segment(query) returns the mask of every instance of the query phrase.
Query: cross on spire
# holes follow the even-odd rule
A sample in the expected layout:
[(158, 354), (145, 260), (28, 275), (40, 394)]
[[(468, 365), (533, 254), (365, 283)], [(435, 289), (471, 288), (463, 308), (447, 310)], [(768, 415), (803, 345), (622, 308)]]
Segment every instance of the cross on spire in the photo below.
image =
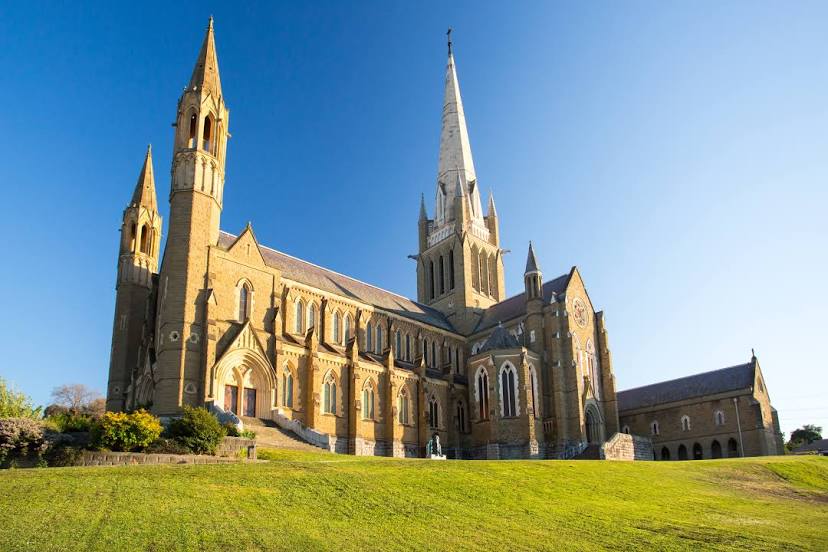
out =
[(446, 34), (447, 34), (448, 53), (450, 57), (452, 54), (452, 44), (451, 37), (452, 29), (453, 28), (449, 27)]

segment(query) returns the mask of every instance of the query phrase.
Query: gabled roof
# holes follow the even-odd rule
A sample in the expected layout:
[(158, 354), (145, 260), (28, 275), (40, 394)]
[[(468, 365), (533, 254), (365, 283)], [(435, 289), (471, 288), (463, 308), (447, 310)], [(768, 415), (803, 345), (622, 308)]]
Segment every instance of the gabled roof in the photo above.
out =
[(504, 328), (499, 325), (490, 335), (478, 352), (478, 353), (482, 353), (493, 350), (499, 350), (520, 348), (521, 346), (516, 338)]
[(654, 406), (693, 398), (745, 389), (752, 387), (755, 379), (755, 361), (748, 363), (693, 375), (623, 391), (617, 392), (618, 410), (622, 411)]
[[(374, 306), (402, 317), (434, 326), (449, 331), (456, 331), (443, 314), (436, 310), (389, 291), (379, 288), (259, 244), (259, 250), (267, 265), (281, 271), (284, 277), (309, 286), (337, 295)], [(235, 235), (222, 231), (219, 235), (218, 246), (226, 251), (237, 239)]]
[[(485, 310), (473, 333), (479, 332), (495, 326), (502, 322), (506, 322), (520, 316), (526, 314), (526, 301), (525, 292), (506, 299), (492, 306)], [(545, 302), (549, 302), (553, 293), (558, 294), (564, 293), (567, 287), (573, 272), (570, 272), (547, 282), (543, 283), (543, 297)]]

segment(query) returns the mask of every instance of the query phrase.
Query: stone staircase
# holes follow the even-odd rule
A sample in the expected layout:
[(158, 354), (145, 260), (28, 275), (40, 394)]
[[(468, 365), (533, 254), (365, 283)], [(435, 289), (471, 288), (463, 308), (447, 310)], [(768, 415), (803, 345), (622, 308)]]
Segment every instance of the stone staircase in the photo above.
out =
[(601, 445), (597, 444), (588, 444), (580, 453), (571, 459), (578, 460), (601, 460)]
[(321, 449), (306, 442), (291, 431), (280, 428), (273, 421), (264, 419), (247, 417), (241, 417), (245, 429), (256, 432), (256, 443), (258, 448), (269, 448), (308, 451), (314, 451), (319, 452)]

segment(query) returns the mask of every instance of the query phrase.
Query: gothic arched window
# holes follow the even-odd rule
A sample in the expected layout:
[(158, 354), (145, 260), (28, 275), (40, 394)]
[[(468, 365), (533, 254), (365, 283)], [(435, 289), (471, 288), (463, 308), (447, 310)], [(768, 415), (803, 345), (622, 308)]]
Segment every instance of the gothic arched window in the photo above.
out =
[(352, 323), (350, 314), (346, 314), (344, 318), (344, 342), (346, 343), (350, 340), (351, 336), (351, 327)]
[(381, 354), (383, 346), (383, 334), (380, 322), (378, 322), (376, 326), (376, 338), (375, 343), (376, 351), (375, 349), (376, 354)]
[(373, 330), (372, 326), (369, 321), (366, 326), (365, 333), (365, 340), (364, 345), (366, 351), (373, 351)]
[(409, 334), (405, 334), (405, 360), (410, 361), (411, 359), (411, 349), (410, 345), (411, 340)]
[(337, 398), (337, 387), (336, 382), (332, 374), (330, 372), (326, 377), (323, 384), (323, 394), (322, 401), (323, 413), (336, 414)]
[(534, 366), (530, 366), (529, 370), (530, 388), (531, 397), (532, 403), (532, 416), (536, 418), (540, 417), (540, 411), (538, 402), (537, 379), (535, 371)]
[(717, 410), (714, 414), (714, 418), (716, 426), (723, 426), (725, 423), (725, 417), (723, 411), (719, 410)]
[(141, 229), (140, 242), (140, 252), (144, 254), (150, 254), (150, 229), (148, 225), (144, 224)]
[(438, 403), (436, 397), (432, 396), (429, 401), (429, 427), (435, 429), (439, 427)]
[(659, 425), (658, 421), (652, 421), (650, 425), (651, 434), (655, 436), (659, 435)]
[(375, 394), (372, 382), (369, 380), (363, 389), (362, 400), (362, 415), (363, 419), (372, 420), (374, 419), (374, 410)]
[(286, 365), (283, 374), (283, 387), (282, 385), (283, 402), (282, 400), (284, 406), (291, 408), (293, 407), (293, 381), (294, 379), (292, 373)]
[(518, 415), (517, 400), (517, 373), (515, 367), (507, 362), (502, 365), (500, 373), (501, 393), (501, 414), (505, 417), (512, 417)]
[(682, 431), (690, 431), (690, 417), (686, 415), (685, 415), (681, 417), (681, 423)]
[(315, 328), (316, 324), (316, 319), (317, 311), (315, 303), (308, 303), (307, 312), (307, 325), (308, 329)]
[(298, 334), (302, 334), (304, 326), (303, 323), (304, 309), (304, 305), (301, 299), (297, 298), (295, 301), (294, 310), (294, 333)]
[(404, 387), (399, 393), (398, 398), (398, 415), (399, 423), (405, 425), (409, 424), (409, 401), (407, 392)]
[(429, 296), (430, 300), (435, 298), (435, 279), (434, 262), (429, 260), (429, 272), (428, 281), (427, 285), (428, 285)]
[(395, 358), (402, 360), (402, 348), (401, 333), (398, 329), (395, 333)]
[(238, 316), (239, 323), (247, 320), (250, 316), (251, 290), (247, 282), (243, 282), (239, 289)]
[(332, 338), (334, 343), (341, 344), (341, 317), (339, 312), (335, 312), (333, 315), (332, 329), (333, 327)]
[(441, 295), (445, 293), (445, 276), (444, 257), (441, 255), (439, 258), (439, 291)]
[(481, 420), (489, 418), (489, 392), (488, 377), (487, 373), (484, 369), (480, 369), (477, 374), (476, 381), (476, 386), (478, 406), (478, 413)]
[(465, 406), (462, 401), (458, 401), (456, 411), (456, 421), (457, 429), (460, 433), (464, 433), (466, 427), (465, 416)]
[(453, 249), (451, 249), (448, 256), (449, 272), (449, 290), (454, 290), (455, 286), (455, 277), (454, 256)]
[(191, 115), (189, 123), (189, 130), (187, 146), (185, 147), (192, 148), (196, 148), (196, 136), (198, 120), (197, 116), (194, 111)]
[(204, 120), (203, 136), (203, 140), (202, 149), (212, 154), (212, 147), (213, 143), (212, 138), (212, 118), (208, 115)]

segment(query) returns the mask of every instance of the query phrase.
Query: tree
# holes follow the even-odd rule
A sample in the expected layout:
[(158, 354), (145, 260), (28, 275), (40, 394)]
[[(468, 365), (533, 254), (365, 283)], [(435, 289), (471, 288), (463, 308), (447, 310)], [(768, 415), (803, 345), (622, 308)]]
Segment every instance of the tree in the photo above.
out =
[(41, 407), (33, 407), (31, 399), (23, 393), (18, 391), (9, 385), (0, 377), (0, 418), (24, 418), (39, 419), (41, 416)]
[(89, 388), (82, 384), (66, 384), (53, 389), (52, 396), (55, 404), (66, 408), (71, 414), (89, 414), (102, 413), (101, 405), (103, 400), (98, 392)]
[(806, 424), (800, 428), (793, 431), (787, 444), (789, 449), (793, 449), (803, 445), (809, 444), (822, 438), (822, 427), (810, 424)]

